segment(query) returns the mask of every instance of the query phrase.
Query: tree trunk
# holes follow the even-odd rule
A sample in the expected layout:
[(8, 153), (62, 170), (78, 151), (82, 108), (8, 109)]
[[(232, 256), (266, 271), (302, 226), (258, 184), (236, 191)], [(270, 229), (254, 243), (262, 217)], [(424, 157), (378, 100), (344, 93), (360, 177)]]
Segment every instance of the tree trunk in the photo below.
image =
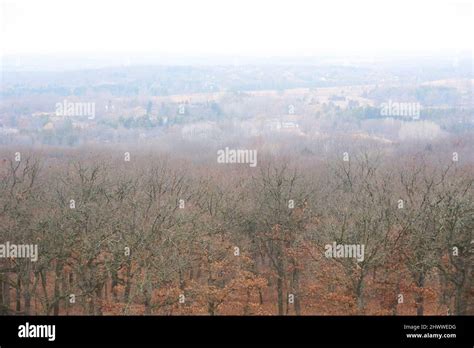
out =
[(16, 311), (19, 312), (21, 311), (21, 297), (20, 299), (21, 293), (21, 280), (19, 275), (17, 275), (17, 283), (15, 291), (16, 305)]
[(145, 315), (150, 315), (152, 314), (151, 303), (151, 287), (148, 283), (144, 285), (144, 289), (143, 293), (144, 297)]
[(398, 297), (400, 293), (400, 283), (401, 281), (399, 277), (397, 280), (397, 283), (395, 291), (395, 295), (392, 304), (393, 302), (392, 309), (392, 315), (395, 316), (398, 314)]
[(464, 313), (466, 308), (465, 302), (463, 296), (464, 290), (462, 285), (457, 285), (456, 283), (455, 300), (455, 315), (462, 315), (466, 314)]
[(6, 274), (0, 274), (0, 315), (5, 315), (9, 314), (10, 302), (9, 289), (10, 291), (9, 282), (9, 278), (8, 273), (4, 273)]
[(67, 288), (65, 273), (61, 278), (61, 293), (64, 294), (62, 295), (67, 294), (65, 302), (65, 307), (66, 315), (70, 314), (69, 313), (69, 301), (70, 301), (69, 297), (70, 293)]
[[(423, 316), (424, 314), (424, 297), (421, 291), (419, 292), (418, 292), (415, 298), (416, 305), (417, 311), (417, 316)], [(424, 273), (420, 272), (416, 281), (416, 285), (421, 289), (423, 289), (425, 281), (425, 277)]]
[(42, 269), (39, 273), (41, 282), (42, 290), (43, 288), (44, 298), (46, 303), (45, 306), (46, 310), (46, 314), (49, 315), (51, 310), (50, 306), (48, 293), (47, 290), (47, 275), (45, 271), (43, 270)]
[(364, 277), (360, 276), (357, 282), (356, 290), (356, 294), (358, 311), (359, 314), (364, 314), (365, 310), (364, 291)]
[(59, 262), (56, 262), (55, 272), (54, 293), (53, 298), (54, 304), (53, 313), (55, 316), (59, 315), (60, 301), (60, 293), (59, 286), (61, 278), (61, 274), (62, 266)]
[(299, 285), (300, 275), (300, 271), (297, 267), (296, 263), (294, 263), (293, 276), (292, 280), (293, 284), (294, 305), (294, 309), (297, 316), (301, 314), (300, 293)]
[(103, 285), (101, 284), (99, 284), (96, 290), (97, 305), (96, 306), (95, 311), (95, 315), (99, 315), (100, 317), (103, 313), (102, 308), (103, 303), (102, 298)]
[(118, 275), (116, 270), (113, 270), (111, 274), (111, 289), (112, 295), (114, 302), (118, 302), (117, 290), (116, 287), (118, 284)]
[(4, 313), (3, 312), (4, 300), (4, 293), (3, 295), (4, 288), (4, 284), (3, 275), (4, 274), (0, 273), (0, 314)]
[(214, 303), (215, 302), (209, 301), (208, 304), (208, 313), (210, 316), (214, 316), (215, 315), (215, 311), (216, 309)]
[(127, 260), (126, 273), (126, 281), (124, 293), (124, 301), (128, 303), (130, 295), (131, 289), (131, 263), (130, 259)]
[(284, 315), (284, 301), (283, 296), (284, 298), (283, 289), (283, 275), (279, 274), (278, 273), (277, 283), (277, 287), (278, 307), (278, 315)]
[(250, 315), (250, 305), (249, 307), (250, 302), (251, 292), (249, 288), (247, 288), (246, 293), (246, 300), (243, 312), (243, 315), (246, 316)]
[(8, 273), (7, 272), (4, 276), (4, 288), (3, 292), (4, 296), (4, 303), (7, 309), (8, 314), (10, 311), (10, 278)]

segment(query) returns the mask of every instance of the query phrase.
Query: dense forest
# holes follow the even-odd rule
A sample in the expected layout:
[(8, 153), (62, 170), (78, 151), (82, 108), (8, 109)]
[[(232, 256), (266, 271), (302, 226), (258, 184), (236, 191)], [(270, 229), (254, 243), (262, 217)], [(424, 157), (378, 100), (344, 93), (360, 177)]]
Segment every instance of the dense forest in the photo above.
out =
[[(458, 154), (449, 147), (416, 149), (377, 148), (357, 144), (345, 153), (333, 146), (317, 155), (313, 153), (272, 153), (259, 150), (258, 166), (254, 168), (244, 164), (219, 164), (213, 156), (187, 157), (177, 151), (166, 152), (136, 145), (126, 148), (119, 147), (39, 148), (34, 150), (9, 147), (1, 148), (0, 177), (0, 243), (38, 245), (38, 259), (0, 257), (0, 312), (6, 314), (77, 315), (144, 314), (167, 315), (345, 315), (364, 314), (387, 315), (474, 314), (473, 246), (474, 216), (473, 166), (466, 151)], [(350, 257), (327, 257), (327, 245), (363, 245), (363, 260)]]

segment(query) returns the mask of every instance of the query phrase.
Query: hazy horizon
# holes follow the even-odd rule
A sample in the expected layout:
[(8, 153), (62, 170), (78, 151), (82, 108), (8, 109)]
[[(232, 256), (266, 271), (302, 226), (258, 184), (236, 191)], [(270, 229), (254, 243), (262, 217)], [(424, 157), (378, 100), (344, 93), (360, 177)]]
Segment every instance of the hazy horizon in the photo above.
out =
[(168, 1), (153, 1), (139, 0), (132, 3), (128, 1), (66, 1), (48, 0), (40, 2), (29, 0), (2, 0), (0, 8), (1, 32), (0, 55), (47, 54), (115, 53), (125, 51), (158, 53), (170, 55), (184, 55), (205, 56), (234, 55), (257, 57), (284, 56), (317, 56), (323, 54), (348, 54), (377, 55), (398, 52), (402, 53), (425, 52), (453, 52), (472, 51), (473, 7), (470, 1), (449, 1), (445, 0), (427, 1), (379, 1), (367, 0), (357, 1), (341, 0), (326, 2), (318, 2), (303, 0), (256, 1), (242, 0), (223, 1), (206, 0), (197, 2), (188, 0)]

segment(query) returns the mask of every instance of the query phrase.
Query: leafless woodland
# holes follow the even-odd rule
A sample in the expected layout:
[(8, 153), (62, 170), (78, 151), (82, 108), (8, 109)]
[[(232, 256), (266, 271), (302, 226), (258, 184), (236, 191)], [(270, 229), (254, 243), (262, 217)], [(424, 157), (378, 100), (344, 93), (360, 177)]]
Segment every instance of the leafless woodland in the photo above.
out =
[[(65, 315), (87, 314), (98, 315), (142, 314), (165, 315), (345, 315), (365, 314), (386, 315), (465, 315), (474, 313), (473, 242), (474, 221), (472, 137), (424, 146), (378, 146), (362, 141), (315, 147), (310, 151), (291, 151), (273, 152), (260, 149), (258, 167), (252, 168), (243, 164), (217, 164), (214, 153), (195, 146), (198, 157), (183, 150), (159, 151), (151, 146), (86, 146), (68, 149), (51, 147), (28, 148), (6, 146), (1, 149), (0, 178), (0, 234), (2, 242), (37, 244), (39, 248), (38, 262), (19, 258), (0, 258), (0, 311), (4, 314)], [(348, 258), (326, 258), (323, 245), (334, 242), (366, 245), (364, 262)], [(124, 152), (130, 152), (130, 161), (124, 161)], [(21, 153), (21, 161), (14, 160), (17, 152)], [(343, 161), (343, 152), (347, 152), (349, 160)], [(453, 152), (458, 152), (459, 158), (453, 161)]]

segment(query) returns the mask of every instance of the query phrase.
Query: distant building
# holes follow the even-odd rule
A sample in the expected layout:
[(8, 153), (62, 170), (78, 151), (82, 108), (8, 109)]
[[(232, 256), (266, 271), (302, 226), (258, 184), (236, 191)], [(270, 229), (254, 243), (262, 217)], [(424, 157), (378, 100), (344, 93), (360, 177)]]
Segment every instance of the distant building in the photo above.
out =
[(85, 129), (90, 128), (91, 124), (87, 122), (75, 121), (76, 122), (72, 122), (72, 124), (73, 128), (78, 129), (84, 130)]
[(134, 118), (138, 118), (147, 115), (147, 110), (143, 107), (139, 106), (130, 110), (129, 114)]
[(303, 135), (303, 133), (300, 129), (299, 125), (297, 121), (298, 117), (294, 115), (288, 115), (290, 116), (285, 116), (278, 118), (271, 119), (266, 121), (264, 125), (264, 130), (268, 133), (280, 132), (289, 133), (294, 133), (299, 135)]
[(203, 139), (214, 138), (218, 136), (221, 132), (218, 126), (214, 122), (207, 121), (203, 122), (200, 122), (186, 125), (182, 127), (181, 132), (182, 137), (189, 140), (198, 139)]
[(46, 123), (43, 127), (43, 130), (54, 130), (54, 128), (55, 128), (53, 123), (51, 122)]
[(19, 130), (16, 128), (4, 127), (0, 127), (0, 135), (14, 135), (19, 133)]
[(281, 128), (284, 129), (298, 129), (299, 127), (299, 126), (296, 122), (290, 121), (288, 122), (281, 122)]

